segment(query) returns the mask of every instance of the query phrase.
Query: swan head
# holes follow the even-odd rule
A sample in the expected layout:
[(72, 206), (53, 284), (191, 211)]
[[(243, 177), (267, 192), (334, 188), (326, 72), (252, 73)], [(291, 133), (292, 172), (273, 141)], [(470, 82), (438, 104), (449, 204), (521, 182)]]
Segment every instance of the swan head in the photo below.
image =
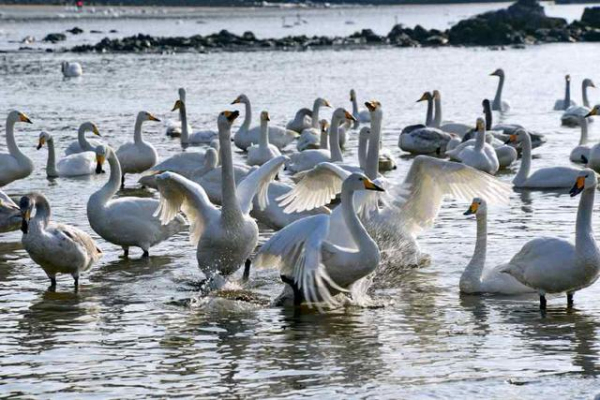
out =
[(343, 182), (342, 187), (342, 191), (344, 189), (353, 191), (366, 190), (378, 191), (382, 192), (386, 190), (376, 184), (368, 178), (368, 177), (361, 173), (353, 173)]
[(505, 75), (505, 73), (503, 69), (502, 68), (498, 68), (498, 69), (491, 73), (490, 76), (504, 77)]
[(590, 112), (585, 115), (586, 118), (591, 116), (595, 116), (600, 115), (600, 105), (595, 105), (590, 111)]
[(184, 102), (185, 102), (186, 98), (186, 92), (184, 88), (182, 87), (183, 88), (179, 88), (178, 91), (179, 99)]
[(596, 88), (595, 84), (594, 83), (591, 79), (587, 78), (585, 80), (584, 78), (583, 85), (585, 87), (589, 87)]
[[(332, 107), (328, 100), (318, 97), (315, 101), (315, 105), (317, 105), (319, 107), (325, 107), (330, 108)], [(311, 114), (312, 116), (312, 113)]]
[(571, 78), (569, 74), (568, 73), (565, 77), (565, 80), (568, 82), (570, 82)]
[(341, 121), (342, 120), (346, 119), (352, 121), (356, 121), (356, 119), (353, 115), (343, 108), (340, 107), (335, 110), (333, 114), (332, 118), (336, 118)]
[(350, 101), (355, 101), (356, 99), (356, 93), (354, 89), (351, 89), (350, 92)]
[(417, 100), (417, 104), (419, 102), (432, 100), (432, 94), (429, 92), (424, 92), (422, 96)]
[(575, 197), (583, 191), (588, 189), (595, 190), (597, 183), (597, 178), (596, 174), (593, 169), (586, 168), (581, 171), (577, 177), (575, 182), (569, 193), (571, 197)]
[(320, 125), (322, 134), (323, 133), (328, 133), (329, 123), (327, 120), (323, 119), (319, 121)]
[(108, 151), (106, 147), (104, 145), (100, 145), (95, 148), (96, 160), (96, 171), (95, 169), (96, 174), (104, 173), (105, 172), (103, 169), (103, 164), (105, 163)]
[(485, 131), (485, 121), (483, 118), (479, 117), (476, 121), (476, 130), (480, 132)]
[(29, 223), (31, 216), (35, 203), (30, 196), (23, 196), (19, 202), (19, 206), (21, 214), (22, 221), (21, 226), (21, 230), (24, 234), (28, 234), (28, 229)]
[(269, 111), (262, 111), (260, 115), (261, 122), (266, 122), (270, 121), (270, 116), (268, 112)]
[(485, 99), (482, 101), (483, 111), (485, 113), (490, 112), (491, 110), (491, 103), (489, 99)]
[(184, 103), (181, 99), (180, 99), (175, 102), (173, 107), (171, 111), (173, 112), (174, 111), (179, 110), (183, 107)]
[(487, 210), (487, 205), (485, 201), (481, 198), (474, 198), (471, 205), (469, 207), (463, 214), (464, 215), (470, 215), (474, 214), (476, 215), (480, 215), (486, 212)]
[(439, 91), (438, 90), (434, 90), (432, 93), (432, 98), (435, 100), (441, 100), (441, 95)]
[(14, 110), (16, 111), (11, 111), (8, 116), (8, 120), (11, 121), (18, 122), (22, 122), (32, 124), (32, 122), (27, 115), (19, 111)]
[(514, 133), (509, 135), (509, 137), (506, 141), (505, 144), (512, 143), (518, 143), (523, 142), (528, 135), (528, 133), (523, 129), (519, 129)]
[(53, 140), (51, 135), (48, 133), (44, 131), (41, 131), (39, 135), (37, 150), (39, 150), (47, 143), (45, 142), (49, 142)]
[(301, 108), (296, 114), (297, 117), (299, 118), (303, 118), (306, 116), (312, 117), (312, 110), (311, 110), (307, 108)]
[(140, 111), (138, 114), (138, 118), (140, 118), (144, 121), (152, 121), (158, 122), (162, 121), (150, 113), (146, 111)]
[(359, 140), (368, 139), (369, 135), (370, 135), (371, 131), (370, 127), (362, 127), (359, 133)]
[(249, 102), (249, 101), (248, 97), (244, 94), (240, 94), (231, 104), (248, 104)]
[(228, 130), (230, 129), (232, 125), (235, 120), (239, 115), (239, 111), (224, 111), (219, 114), (217, 122), (220, 131), (225, 129)]
[(217, 167), (218, 163), (218, 154), (217, 150), (211, 147), (210, 147), (206, 149), (204, 161), (204, 167), (209, 168), (213, 169)]
[(82, 123), (79, 128), (79, 132), (91, 132), (95, 135), (101, 137), (101, 135), (97, 126), (95, 123), (88, 121), (83, 123)]

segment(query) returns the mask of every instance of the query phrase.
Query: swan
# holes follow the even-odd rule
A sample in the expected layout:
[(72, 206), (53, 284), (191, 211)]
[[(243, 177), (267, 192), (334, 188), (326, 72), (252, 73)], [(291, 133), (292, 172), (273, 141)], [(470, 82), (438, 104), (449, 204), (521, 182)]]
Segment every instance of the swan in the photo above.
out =
[[(582, 105), (580, 106), (575, 105), (568, 108), (564, 112), (561, 117), (561, 124), (566, 126), (570, 126), (572, 127), (577, 126), (580, 122), (580, 117), (588, 114), (590, 110), (590, 103), (588, 99), (588, 88), (597, 88), (591, 79), (584, 79), (582, 82)], [(590, 119), (589, 122), (593, 122), (593, 119)]]
[(90, 151), (94, 151), (96, 147), (102, 144), (102, 142), (96, 140), (92, 140), (88, 141), (85, 136), (85, 132), (92, 132), (95, 136), (101, 137), (101, 135), (96, 124), (88, 121), (83, 123), (79, 126), (78, 133), (78, 137), (77, 141), (72, 142), (65, 150), (64, 154), (67, 156), (78, 153)]
[(332, 239), (340, 232), (332, 227), (331, 215), (312, 216), (296, 221), (275, 234), (261, 247), (255, 259), (256, 267), (279, 267), (282, 281), (286, 283), (286, 287), (275, 303), (282, 306), (292, 303), (297, 307), (304, 302), (311, 303), (323, 302), (329, 306), (336, 306), (338, 302), (332, 297), (341, 291), (347, 291), (351, 285), (376, 270), (380, 260), (380, 253), (377, 244), (369, 235), (356, 214), (354, 202), (354, 192), (367, 190), (384, 191), (381, 187), (374, 183), (363, 174), (353, 173), (344, 180), (341, 186), (341, 203), (339, 207), (343, 216), (345, 228), (352, 237), (355, 245), (349, 248), (337, 246)]
[(539, 292), (540, 298), (540, 309), (546, 309), (546, 301), (545, 294), (550, 293), (567, 293), (567, 304), (570, 309), (573, 304), (573, 297), (574, 293), (591, 285), (597, 280), (600, 269), (600, 253), (595, 240), (592, 228), (592, 213), (597, 183), (597, 177), (592, 169), (583, 169), (579, 174), (570, 192), (571, 198), (581, 193), (577, 214), (575, 232), (575, 245), (563, 239), (546, 237), (542, 237), (534, 239), (525, 244), (522, 248), (509, 262), (502, 271), (514, 277), (523, 284)]
[[(236, 146), (244, 151), (253, 144), (258, 144), (260, 140), (260, 127), (250, 128), (252, 116), (250, 99), (245, 95), (241, 93), (231, 104), (244, 104), (245, 108), (245, 113), (244, 120), (241, 126), (234, 136), (234, 142)], [(278, 126), (271, 126), (269, 130), (269, 142), (277, 147), (281, 150), (297, 138), (298, 134), (297, 132)]]
[(83, 70), (81, 64), (77, 62), (70, 62), (64, 61), (61, 65), (61, 71), (64, 77), (69, 78), (82, 76), (83, 72)]
[[(503, 169), (507, 168), (517, 160), (518, 156), (517, 150), (512, 146), (504, 144), (486, 131), (485, 139), (486, 143), (490, 145), (493, 148), (498, 160), (499, 169)], [(477, 144), (477, 139), (470, 139), (461, 143), (450, 151), (445, 152), (451, 160), (460, 162), (460, 154), (463, 149), (469, 147), (473, 147)]]
[(286, 168), (293, 172), (301, 172), (312, 168), (321, 162), (329, 161), (334, 162), (344, 162), (339, 143), (339, 127), (342, 120), (347, 119), (354, 121), (354, 117), (347, 111), (343, 108), (337, 108), (333, 113), (331, 123), (329, 130), (329, 149), (306, 150), (298, 153), (292, 154)]
[(13, 200), (2, 191), (0, 189), (0, 233), (10, 232), (16, 230), (20, 227), (21, 223), (21, 215), (19, 207), (13, 202)]
[(538, 189), (544, 190), (547, 189), (554, 189), (567, 188), (571, 187), (574, 180), (580, 172), (580, 170), (572, 167), (555, 167), (541, 168), (530, 174), (530, 167), (532, 158), (531, 151), (531, 140), (529, 135), (526, 131), (521, 129), (515, 134), (510, 135), (509, 141), (521, 144), (523, 150), (522, 153), (521, 164), (518, 172), (513, 181), (513, 187), (533, 190)]
[(590, 151), (591, 147), (588, 143), (588, 122), (586, 117), (580, 117), (581, 134), (580, 135), (579, 145), (574, 148), (573, 149), (570, 154), (570, 159), (572, 162), (579, 163), (587, 164), (590, 157)]
[(514, 277), (501, 272), (505, 268), (505, 264), (500, 265), (490, 269), (485, 270), (487, 243), (487, 205), (486, 201), (480, 198), (475, 198), (469, 208), (463, 215), (470, 215), (475, 214), (477, 225), (477, 236), (475, 248), (472, 258), (460, 277), (459, 287), (461, 293), (470, 294), (496, 294), (513, 295), (533, 292), (533, 290), (517, 281)]
[(176, 101), (171, 111), (179, 110), (180, 118), (182, 122), (180, 139), (182, 148), (185, 149), (190, 146), (196, 146), (209, 143), (217, 137), (217, 133), (211, 130), (192, 132), (192, 129), (187, 120), (187, 112), (185, 98), (185, 90), (184, 93), (184, 100), (180, 99)]
[(432, 126), (436, 128), (440, 129), (445, 132), (457, 135), (461, 138), (463, 137), (465, 133), (472, 129), (472, 125), (462, 123), (458, 123), (450, 122), (442, 124), (442, 108), (441, 95), (438, 90), (433, 90), (433, 98), (435, 110)]
[[(54, 290), (56, 286), (56, 275), (60, 273), (71, 274), (74, 280), (75, 291), (77, 288), (80, 274), (90, 269), (92, 265), (102, 257), (102, 251), (88, 234), (73, 226), (60, 224), (50, 221), (51, 209), (48, 201), (42, 193), (33, 193), (21, 198), (19, 206), (22, 216), (22, 245), (34, 262), (41, 266), (51, 282), (50, 290)], [(35, 209), (35, 216), (31, 216)]]
[(302, 108), (297, 111), (293, 120), (288, 122), (285, 129), (296, 131), (294, 132), (301, 133), (304, 129), (308, 129), (312, 127), (312, 111), (307, 108)]
[(65, 157), (57, 162), (55, 153), (54, 140), (52, 136), (44, 131), (39, 134), (39, 140), (37, 150), (40, 150), (46, 143), (48, 147), (48, 156), (46, 168), (47, 178), (83, 176), (94, 174), (96, 167), (96, 156), (95, 152), (84, 152), (70, 155)]
[[(600, 171), (600, 143), (591, 147), (589, 153), (587, 161), (587, 166), (592, 169), (596, 171)], [(587, 118), (591, 116), (595, 116), (600, 115), (600, 105), (595, 105), (588, 114), (587, 114), (582, 118)]]
[(25, 178), (30, 175), (33, 170), (33, 162), (26, 155), (22, 153), (15, 140), (14, 135), (14, 125), (18, 122), (32, 123), (30, 119), (24, 114), (18, 111), (11, 111), (8, 115), (6, 123), (6, 138), (8, 153), (0, 153), (0, 187), (4, 186), (16, 180)]
[(143, 140), (141, 130), (143, 122), (148, 121), (155, 121), (160, 122), (160, 120), (149, 113), (145, 111), (140, 111), (137, 116), (134, 131), (134, 142), (125, 143), (117, 149), (116, 154), (119, 160), (120, 168), (122, 172), (121, 187), (124, 188), (125, 176), (128, 173), (141, 173), (151, 168), (157, 163), (158, 155), (156, 150), (152, 144), (148, 143)]
[(219, 277), (225, 277), (235, 272), (242, 264), (246, 263), (257, 245), (259, 231), (256, 221), (249, 215), (253, 205), (253, 198), (257, 195), (263, 208), (266, 204), (268, 183), (277, 175), (284, 163), (286, 156), (280, 156), (271, 160), (244, 178), (236, 188), (233, 172), (231, 141), (231, 127), (240, 112), (225, 111), (220, 113), (218, 119), (222, 180), (223, 204), (220, 209), (212, 204), (203, 188), (199, 185), (175, 173), (167, 172), (157, 175), (157, 183), (160, 194), (160, 208), (156, 213), (163, 223), (168, 223), (178, 216), (181, 209), (190, 221), (190, 241), (197, 246), (197, 258), (199, 266), (209, 281), (219, 284)]
[(356, 121), (354, 121), (353, 128), (355, 129), (359, 127), (360, 123), (370, 123), (370, 115), (368, 110), (360, 110), (358, 106), (355, 89), (351, 89), (350, 94), (350, 100), (352, 104), (352, 115), (355, 117)]
[(319, 111), (321, 107), (326, 107), (331, 108), (330, 103), (326, 100), (322, 98), (317, 98), (314, 102), (313, 109), (311, 113), (312, 117), (311, 127), (306, 129), (302, 130), (297, 142), (297, 150), (302, 151), (308, 149), (319, 149), (319, 138), (321, 133), (319, 117)]
[(485, 141), (485, 124), (483, 118), (478, 118), (476, 122), (477, 135), (474, 146), (467, 146), (459, 150), (457, 149), (448, 152), (452, 157), (463, 163), (481, 171), (486, 172), (492, 175), (496, 174), (499, 168), (499, 162), (494, 148)]
[(498, 76), (499, 80), (496, 93), (492, 105), (492, 110), (497, 111), (504, 112), (508, 112), (510, 109), (510, 104), (507, 102), (502, 100), (502, 95), (505, 79), (505, 73), (503, 69), (500, 68), (489, 75), (491, 76)]
[(429, 92), (424, 92), (422, 96), (416, 101), (418, 103), (423, 101), (427, 101), (426, 119), (424, 124), (416, 124), (407, 126), (402, 129), (401, 134), (408, 133), (414, 130), (419, 129), (426, 127), (433, 127), (433, 95)]
[(570, 107), (572, 106), (576, 106), (575, 102), (571, 100), (570, 89), (570, 75), (566, 75), (565, 78), (565, 94), (564, 99), (560, 99), (556, 100), (554, 107), (554, 110), (566, 110)]
[(154, 199), (131, 197), (121, 197), (112, 199), (118, 190), (122, 174), (119, 160), (112, 148), (108, 146), (99, 146), (96, 150), (97, 167), (96, 172), (101, 171), (103, 163), (107, 160), (110, 166), (110, 176), (108, 182), (100, 189), (90, 196), (87, 205), (87, 216), (92, 229), (106, 241), (122, 247), (124, 251), (124, 257), (128, 257), (130, 247), (138, 247), (142, 249), (144, 257), (149, 257), (149, 248), (165, 240), (182, 229), (185, 223), (184, 219), (180, 216), (175, 217), (168, 225), (163, 225), (154, 214), (159, 206), (159, 202)]
[[(181, 137), (182, 131), (182, 123), (183, 119), (182, 115), (182, 111), (180, 108), (179, 117), (179, 121), (174, 121), (176, 120), (169, 119), (165, 122), (166, 128), (166, 135), (170, 137), (176, 138), (177, 137)], [(178, 91), (179, 96), (179, 100), (185, 103), (186, 99), (186, 93), (184, 88), (179, 88)], [(191, 126), (187, 123), (188, 132), (192, 130)]]
[(248, 151), (247, 165), (262, 165), (272, 159), (281, 155), (279, 149), (275, 146), (270, 144), (268, 136), (270, 116), (266, 110), (261, 113), (261, 134), (260, 141), (258, 145), (251, 146)]

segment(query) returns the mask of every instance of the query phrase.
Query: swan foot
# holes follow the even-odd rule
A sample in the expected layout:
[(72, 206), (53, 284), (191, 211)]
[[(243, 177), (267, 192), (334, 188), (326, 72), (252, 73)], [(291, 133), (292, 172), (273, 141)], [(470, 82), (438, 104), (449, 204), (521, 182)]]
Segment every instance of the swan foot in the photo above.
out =
[(48, 291), (53, 292), (57, 291), (56, 290), (56, 286), (57, 284), (56, 282), (56, 278), (54, 277), (50, 277), (51, 284), (50, 285), (48, 288)]
[(568, 309), (572, 309), (574, 305), (574, 300), (573, 298), (574, 294), (572, 293), (567, 293), (567, 307)]
[(123, 255), (119, 257), (121, 258), (125, 258), (126, 260), (129, 256), (129, 248), (123, 248)]
[(251, 264), (251, 260), (248, 258), (245, 263), (244, 270), (242, 278), (242, 281), (243, 283), (247, 283), (249, 279)]
[(121, 181), (121, 185), (120, 189), (123, 190), (125, 187), (125, 175), (122, 175)]
[(279, 276), (283, 282), (291, 287), (293, 291), (294, 295), (294, 303), (293, 303), (295, 307), (300, 307), (302, 303), (303, 299), (302, 291), (299, 288), (297, 284), (294, 280), (287, 277), (283, 275)]
[(546, 300), (545, 295), (540, 295), (540, 310), (546, 310), (547, 301)]
[(143, 253), (142, 258), (147, 258), (149, 257), (149, 253), (148, 250), (144, 250)]
[(79, 285), (79, 277), (74, 277), (74, 293), (78, 293)]

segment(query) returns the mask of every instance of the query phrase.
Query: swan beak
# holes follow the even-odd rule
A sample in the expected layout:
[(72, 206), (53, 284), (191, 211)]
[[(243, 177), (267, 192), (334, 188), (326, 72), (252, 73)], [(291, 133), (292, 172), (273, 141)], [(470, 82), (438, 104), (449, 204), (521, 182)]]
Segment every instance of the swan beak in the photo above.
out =
[(365, 179), (364, 181), (364, 185), (365, 189), (369, 190), (380, 191), (386, 191), (383, 188), (375, 184), (375, 183), (368, 179)]
[(357, 121), (355, 117), (347, 111), (345, 111), (345, 115), (346, 119), (350, 120), (351, 121)]
[(570, 81), (571, 79), (570, 75), (566, 75), (565, 79), (567, 80), (565, 81)]
[(591, 109), (589, 113), (585, 115), (585, 118), (592, 116), (594, 116), (598, 115), (598, 111), (597, 107), (595, 107)]
[(37, 150), (40, 150), (44, 145), (46, 140), (43, 136), (39, 138), (38, 147), (37, 145)]
[(172, 111), (172, 112), (180, 109), (182, 104), (181, 100), (177, 100), (174, 105), (171, 111)]
[(19, 113), (19, 121), (27, 123), (32, 124), (32, 122), (25, 114), (21, 113)]
[(416, 101), (417, 103), (420, 102), (428, 100), (428, 96), (429, 97), (427, 92), (426, 92), (420, 97), (422, 98), (420, 98)]
[(498, 72), (496, 71), (495, 71), (491, 73), (490, 76), (499, 76)]
[(230, 104), (234, 105), (235, 104), (239, 104), (240, 102), (240, 97), (238, 97)]
[(96, 174), (99, 174), (104, 172), (102, 168), (103, 165), (105, 161), (105, 156), (103, 155), (97, 155), (96, 158), (97, 163), (96, 170), (95, 169)]
[(512, 142), (517, 142), (517, 135), (513, 134), (512, 134), (508, 136), (510, 137), (505, 141), (505, 144), (508, 144)]
[(575, 197), (576, 196), (582, 192), (585, 186), (585, 176), (581, 176), (576, 179), (576, 181), (574, 185), (569, 192), (569, 193), (571, 197)]
[(370, 112), (372, 112), (374, 111), (381, 105), (380, 102), (376, 101), (367, 101), (369, 102), (365, 102), (365, 105)]
[(265, 121), (269, 121), (271, 120), (270, 117), (269, 113), (267, 111), (265, 114)]
[(28, 226), (30, 218), (31, 212), (31, 211), (29, 208), (22, 213), (22, 217), (21, 230), (24, 234), (27, 234), (28, 232)]
[(330, 108), (332, 107), (330, 103), (328, 102), (330, 101), (324, 100), (324, 102), (323, 106), (326, 107)]
[(595, 88), (596, 88), (595, 84), (592, 82), (590, 85), (590, 87)]
[(462, 214), (466, 216), (468, 215), (471, 215), (476, 213), (478, 209), (478, 204), (474, 202), (473, 202), (469, 208), (467, 208), (469, 209)]
[(97, 136), (101, 137), (101, 135), (96, 125), (93, 125), (92, 128), (92, 132)]
[(162, 121), (151, 114), (148, 114), (148, 120), (151, 121), (161, 122)]
[(223, 114), (229, 122), (233, 122), (239, 115), (239, 111), (224, 111)]

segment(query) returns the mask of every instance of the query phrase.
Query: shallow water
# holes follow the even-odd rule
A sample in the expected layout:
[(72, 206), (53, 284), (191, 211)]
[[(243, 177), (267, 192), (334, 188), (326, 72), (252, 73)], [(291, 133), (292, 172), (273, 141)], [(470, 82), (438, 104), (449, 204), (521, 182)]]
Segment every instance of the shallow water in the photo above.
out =
[[(241, 53), (202, 55), (81, 55), (86, 74), (82, 79), (64, 81), (58, 65), (71, 54), (0, 54), (0, 99), (3, 111), (18, 107), (32, 118), (34, 126), (17, 125), (17, 140), (37, 166), (32, 176), (2, 188), (14, 198), (33, 190), (45, 193), (53, 207), (53, 220), (75, 225), (94, 235), (106, 255), (82, 280), (79, 294), (72, 293), (71, 277), (60, 277), (56, 294), (47, 291), (48, 279), (19, 246), (19, 232), (0, 236), (0, 394), (21, 396), (75, 398), (175, 397), (326, 398), (455, 398), (466, 394), (483, 398), (590, 398), (599, 393), (596, 377), (599, 364), (600, 293), (597, 285), (577, 293), (575, 310), (567, 312), (565, 298), (551, 298), (546, 318), (540, 315), (536, 298), (506, 298), (459, 296), (457, 282), (475, 247), (475, 221), (462, 215), (468, 203), (447, 201), (434, 227), (422, 235), (420, 243), (433, 260), (429, 267), (404, 271), (373, 294), (379, 308), (349, 307), (320, 315), (310, 312), (299, 314), (265, 305), (282, 289), (275, 271), (253, 271), (252, 283), (246, 288), (255, 299), (251, 302), (212, 298), (193, 301), (201, 275), (185, 232), (152, 249), (150, 259), (144, 261), (136, 249), (128, 262), (118, 258), (120, 249), (97, 238), (87, 223), (85, 208), (88, 197), (108, 178), (46, 180), (44, 170), (46, 150), (35, 151), (39, 130), (49, 130), (61, 150), (75, 139), (77, 125), (86, 119), (97, 122), (106, 141), (115, 147), (131, 139), (135, 114), (143, 108), (162, 118), (176, 118), (170, 111), (179, 85), (188, 88), (188, 111), (195, 128), (213, 128), (215, 117), (242, 91), (254, 101), (255, 117), (261, 109), (269, 109), (274, 123), (283, 124), (300, 106), (309, 106), (318, 94), (336, 106), (349, 106), (347, 91), (354, 86), (361, 99), (377, 98), (384, 106), (385, 144), (398, 159), (400, 168), (387, 176), (394, 182), (403, 179), (411, 160), (401, 155), (393, 129), (423, 120), (425, 109), (415, 102), (425, 89), (440, 88), (444, 101), (444, 120), (472, 122), (480, 115), (480, 99), (494, 95), (496, 80), (487, 75), (500, 65), (507, 71), (506, 96), (514, 110), (503, 118), (546, 134), (549, 142), (535, 152), (534, 166), (569, 165), (568, 154), (578, 140), (579, 130), (559, 127), (559, 113), (552, 111), (554, 100), (562, 96), (564, 73), (573, 75), (575, 99), (579, 100), (579, 81), (586, 76), (596, 79), (597, 44), (531, 46), (525, 50), (492, 51), (485, 49), (391, 49), (289, 53)], [(489, 208), (488, 266), (505, 262), (530, 238), (547, 234), (572, 239), (578, 199), (550, 193), (514, 193), (510, 206)], [(143, 132), (164, 158), (179, 151), (178, 143), (165, 137), (162, 124), (146, 123)], [(591, 140), (600, 140), (598, 122), (590, 127)], [(499, 177), (509, 181), (517, 167)], [(128, 177), (128, 187), (136, 187), (136, 177)], [(137, 189), (125, 193), (154, 195)], [(351, 147), (347, 159), (356, 157)]]

